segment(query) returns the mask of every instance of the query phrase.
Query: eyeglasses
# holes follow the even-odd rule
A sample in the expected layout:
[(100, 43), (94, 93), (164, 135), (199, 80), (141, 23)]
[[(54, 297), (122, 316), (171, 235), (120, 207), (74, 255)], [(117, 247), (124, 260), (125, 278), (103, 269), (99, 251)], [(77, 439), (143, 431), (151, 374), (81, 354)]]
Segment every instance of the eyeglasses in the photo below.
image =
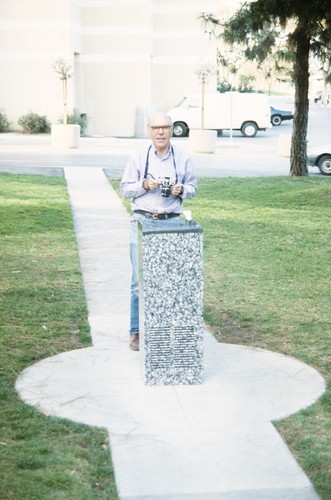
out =
[(150, 126), (150, 129), (154, 132), (160, 131), (165, 132), (169, 131), (172, 127), (173, 126), (167, 125), (163, 126)]

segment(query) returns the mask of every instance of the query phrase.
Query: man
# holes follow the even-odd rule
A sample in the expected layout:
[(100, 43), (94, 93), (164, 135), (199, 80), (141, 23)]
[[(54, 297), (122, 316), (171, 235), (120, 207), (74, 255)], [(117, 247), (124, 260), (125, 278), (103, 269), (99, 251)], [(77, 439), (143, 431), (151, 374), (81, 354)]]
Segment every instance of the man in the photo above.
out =
[(175, 221), (183, 211), (183, 198), (194, 198), (197, 190), (197, 179), (194, 173), (192, 163), (188, 154), (171, 144), (170, 139), (172, 135), (172, 123), (170, 117), (163, 113), (155, 113), (150, 119), (148, 125), (152, 144), (139, 150), (129, 159), (121, 181), (121, 191), (123, 196), (132, 200), (133, 217), (131, 223), (130, 246), (130, 255), (132, 267), (131, 294), (130, 343), (130, 349), (139, 351), (139, 311), (138, 256), (138, 221), (143, 221), (150, 218), (170, 223)]

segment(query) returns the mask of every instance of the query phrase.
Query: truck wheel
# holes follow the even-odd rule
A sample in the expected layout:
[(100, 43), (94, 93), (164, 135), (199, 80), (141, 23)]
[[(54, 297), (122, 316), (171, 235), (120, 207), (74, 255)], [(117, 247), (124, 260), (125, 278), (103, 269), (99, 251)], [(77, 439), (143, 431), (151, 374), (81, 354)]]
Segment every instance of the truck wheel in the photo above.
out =
[(189, 130), (186, 124), (182, 122), (175, 122), (173, 126), (173, 136), (176, 137), (186, 137), (188, 133), (188, 129)]
[(280, 115), (274, 115), (271, 117), (271, 121), (272, 125), (277, 126), (279, 126), (281, 123), (282, 122), (281, 117)]
[(246, 122), (242, 125), (241, 129), (241, 133), (246, 137), (254, 137), (257, 133), (258, 128), (255, 122)]
[(331, 155), (324, 155), (318, 160), (318, 164), (317, 165), (320, 171), (323, 175), (331, 175)]

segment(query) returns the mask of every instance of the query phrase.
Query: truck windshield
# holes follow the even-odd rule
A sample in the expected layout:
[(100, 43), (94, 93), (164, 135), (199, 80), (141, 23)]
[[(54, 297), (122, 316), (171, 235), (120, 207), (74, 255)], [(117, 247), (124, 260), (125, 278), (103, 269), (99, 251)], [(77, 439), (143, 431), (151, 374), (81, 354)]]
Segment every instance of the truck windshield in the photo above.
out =
[(175, 107), (182, 107), (187, 99), (187, 97), (183, 97)]
[(200, 99), (199, 97), (195, 97), (189, 96), (190, 97), (185, 97), (178, 103), (176, 107), (191, 108), (195, 108), (200, 106)]

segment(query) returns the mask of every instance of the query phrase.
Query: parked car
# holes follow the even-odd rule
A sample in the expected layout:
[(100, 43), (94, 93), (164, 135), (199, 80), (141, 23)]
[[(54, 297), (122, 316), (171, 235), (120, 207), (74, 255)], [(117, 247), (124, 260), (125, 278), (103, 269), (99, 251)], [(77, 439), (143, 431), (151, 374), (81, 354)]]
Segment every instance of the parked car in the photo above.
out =
[(270, 107), (270, 118), (272, 125), (277, 126), (278, 126), (283, 122), (281, 121), (289, 120), (293, 119), (293, 114), (291, 111), (281, 110), (275, 108), (271, 106)]
[(331, 144), (327, 144), (329, 145), (320, 146), (309, 149), (307, 154), (308, 166), (318, 167), (320, 171), (323, 175), (331, 175)]

